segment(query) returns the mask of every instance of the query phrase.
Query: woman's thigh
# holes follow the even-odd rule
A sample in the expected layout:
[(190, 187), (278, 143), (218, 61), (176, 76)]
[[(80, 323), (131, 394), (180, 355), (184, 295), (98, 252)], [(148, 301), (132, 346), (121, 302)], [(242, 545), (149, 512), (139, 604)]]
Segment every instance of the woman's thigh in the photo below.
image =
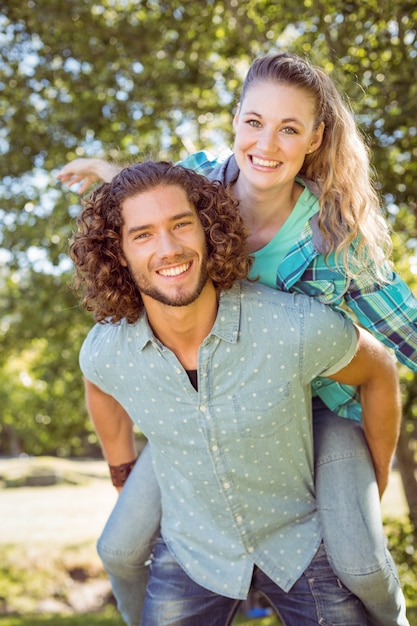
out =
[(98, 542), (100, 550), (119, 552), (126, 555), (132, 553), (138, 554), (144, 552), (148, 558), (151, 547), (159, 531), (161, 512), (160, 490), (154, 473), (149, 444), (142, 452), (118, 497), (116, 504), (109, 518)]
[(379, 494), (371, 458), (361, 425), (355, 421), (339, 417), (322, 404), (315, 402), (313, 406), (313, 420), (315, 455), (315, 481), (317, 508), (319, 512), (323, 535), (329, 559), (333, 567), (351, 573), (365, 573), (372, 572), (386, 562), (385, 540), (382, 523)]

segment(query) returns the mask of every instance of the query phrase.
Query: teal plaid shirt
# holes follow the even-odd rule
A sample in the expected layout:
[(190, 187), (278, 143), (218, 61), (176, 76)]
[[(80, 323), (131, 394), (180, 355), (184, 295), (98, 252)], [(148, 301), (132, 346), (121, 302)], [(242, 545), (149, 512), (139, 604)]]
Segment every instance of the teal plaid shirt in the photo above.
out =
[[(365, 272), (354, 280), (347, 277), (340, 263), (336, 263), (333, 254), (325, 262), (325, 255), (319, 251), (321, 239), (315, 214), (306, 224), (299, 238), (291, 248), (277, 269), (277, 288), (281, 290), (302, 293), (313, 297), (339, 310), (342, 305), (347, 307), (356, 317), (358, 322), (366, 328), (378, 339), (394, 352), (398, 360), (413, 371), (417, 371), (417, 300), (402, 279), (387, 266), (386, 274), (388, 282), (384, 284), (374, 283)], [(330, 409), (342, 416), (357, 420), (361, 420), (361, 409), (357, 394), (357, 388), (339, 384), (327, 378), (318, 378), (312, 384), (314, 392), (321, 398)], [(223, 159), (216, 158), (204, 151), (186, 157), (180, 164), (212, 179), (218, 179), (225, 183), (234, 182), (238, 175), (238, 169), (233, 154)], [(353, 266), (357, 263), (352, 245), (351, 262)]]

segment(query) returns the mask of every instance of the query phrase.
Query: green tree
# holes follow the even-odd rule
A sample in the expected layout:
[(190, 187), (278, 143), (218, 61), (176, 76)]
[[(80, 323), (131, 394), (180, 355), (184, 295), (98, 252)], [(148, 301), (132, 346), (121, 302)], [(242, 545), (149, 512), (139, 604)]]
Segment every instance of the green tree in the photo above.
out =
[[(166, 1), (160, 0), (66, 0), (11, 0), (0, 3), (0, 113), (3, 123), (0, 133), (1, 245), (4, 263), (0, 273), (0, 329), (3, 359), (0, 368), (1, 425), (0, 448), (5, 452), (12, 444), (30, 453), (84, 454), (95, 443), (83, 404), (83, 391), (77, 363), (78, 349), (92, 319), (81, 311), (66, 285), (71, 271), (67, 255), (67, 244), (79, 206), (78, 196), (56, 184), (55, 173), (63, 163), (78, 156), (100, 155), (123, 161), (149, 158), (179, 158), (196, 149), (207, 148), (217, 152), (232, 143), (231, 116), (243, 75), (254, 55), (276, 49), (291, 49), (325, 67), (348, 96), (371, 147), (381, 198), (395, 231), (395, 257), (398, 267), (413, 288), (416, 283), (416, 206), (417, 131), (414, 104), (416, 100), (417, 10), (414, 2), (402, 0), (378, 1), (305, 0), (297, 3), (287, 0)], [(405, 415), (399, 450), (399, 461), (413, 518), (416, 523), (416, 467), (417, 379), (411, 372), (402, 372)]]

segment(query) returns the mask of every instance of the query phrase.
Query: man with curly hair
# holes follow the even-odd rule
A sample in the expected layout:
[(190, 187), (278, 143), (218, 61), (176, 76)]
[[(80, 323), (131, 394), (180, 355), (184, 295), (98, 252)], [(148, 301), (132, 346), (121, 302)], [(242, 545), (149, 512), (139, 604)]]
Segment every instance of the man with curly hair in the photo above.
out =
[(314, 494), (310, 382), (320, 374), (346, 384), (360, 385), (365, 427), (369, 441), (378, 441), (378, 448), (392, 457), (401, 416), (397, 375), (394, 361), (375, 339), (329, 307), (305, 296), (285, 293), (245, 281), (252, 262), (246, 251), (246, 232), (234, 201), (221, 183), (213, 183), (192, 171), (171, 164), (147, 162), (127, 168), (87, 198), (70, 251), (76, 267), (75, 287), (82, 293), (83, 304), (98, 321), (83, 344), (79, 360), (85, 377), (87, 404), (115, 480), (122, 484), (133, 454), (130, 418), (148, 438), (162, 505), (160, 533), (155, 544), (141, 626), (220, 626), (231, 624), (238, 607), (251, 588), (263, 593), (287, 626), (329, 623), (364, 626), (367, 622), (362, 604), (336, 577), (327, 561)]

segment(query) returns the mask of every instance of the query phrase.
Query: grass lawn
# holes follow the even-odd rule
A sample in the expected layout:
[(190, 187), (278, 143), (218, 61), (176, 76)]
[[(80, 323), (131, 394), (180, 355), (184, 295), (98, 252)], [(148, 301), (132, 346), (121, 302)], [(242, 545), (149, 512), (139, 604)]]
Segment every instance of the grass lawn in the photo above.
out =
[[(116, 610), (110, 607), (101, 613), (91, 613), (77, 616), (49, 615), (44, 615), (13, 617), (0, 617), (0, 626), (125, 626)], [(233, 626), (282, 626), (282, 623), (275, 617), (269, 617), (257, 619), (248, 619), (244, 617), (237, 617), (233, 623)], [(411, 626), (417, 626), (417, 607), (408, 611), (408, 618)]]
[[(125, 626), (115, 608), (107, 607), (103, 612), (72, 616), (54, 615), (12, 616), (4, 617), (0, 617), (0, 626)], [(275, 616), (256, 619), (248, 619), (242, 616), (235, 619), (232, 626), (282, 626), (282, 623)], [(417, 606), (409, 608), (408, 617), (411, 626), (417, 626)]]
[[(117, 611), (110, 606), (100, 613), (91, 613), (82, 615), (72, 616), (55, 615), (13, 616), (0, 618), (0, 625), (3, 626), (125, 626)], [(280, 626), (281, 622), (275, 617), (269, 617), (258, 619), (247, 619), (243, 617), (237, 617), (233, 623), (233, 626)]]

